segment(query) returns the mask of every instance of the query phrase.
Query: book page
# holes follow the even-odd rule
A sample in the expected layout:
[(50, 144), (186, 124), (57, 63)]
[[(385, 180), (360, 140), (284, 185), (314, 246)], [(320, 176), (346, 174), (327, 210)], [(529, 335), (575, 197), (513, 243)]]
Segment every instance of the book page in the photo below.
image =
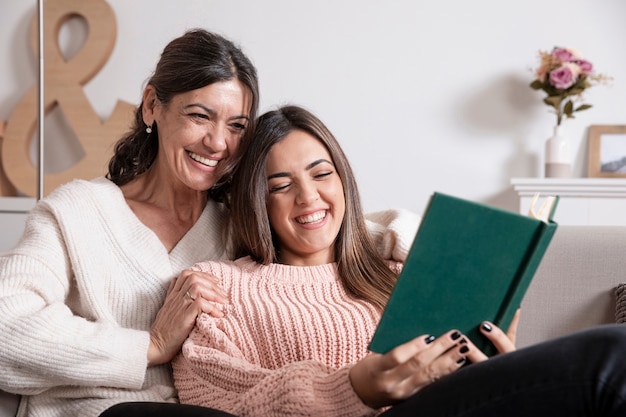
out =
[(529, 212), (529, 217), (537, 219), (548, 223), (552, 218), (558, 202), (559, 198), (558, 196), (548, 196), (542, 204), (539, 209), (540, 210), (535, 210), (540, 194), (541, 193), (535, 193), (530, 205)]

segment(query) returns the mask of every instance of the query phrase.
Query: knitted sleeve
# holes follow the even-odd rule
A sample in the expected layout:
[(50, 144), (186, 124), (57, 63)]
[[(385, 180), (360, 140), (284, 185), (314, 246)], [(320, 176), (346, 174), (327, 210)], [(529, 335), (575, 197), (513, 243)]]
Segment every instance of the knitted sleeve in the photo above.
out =
[(400, 209), (395, 210), (385, 210), (366, 214), (366, 223), (371, 236), (381, 256), (385, 259), (393, 260), (402, 262), (406, 260), (406, 257), (416, 234), (421, 219), (419, 215), (408, 210)]
[(174, 378), (181, 402), (220, 409), (242, 417), (251, 416), (279, 416), (283, 417), (296, 416), (373, 416), (379, 413), (363, 404), (352, 388), (348, 376), (349, 366), (333, 369), (314, 361), (305, 361), (292, 363), (277, 369), (268, 369), (247, 361), (238, 353), (238, 349), (226, 339), (217, 335), (216, 343), (220, 345), (220, 350), (196, 344), (199, 338), (205, 340), (195, 329), (183, 346), (183, 351), (173, 362)]
[[(87, 316), (81, 317), (75, 312), (82, 308), (76, 294), (76, 280), (71, 267), (72, 256), (76, 256), (75, 247), (81, 247), (81, 242), (65, 242), (59, 222), (43, 201), (35, 207), (29, 216), (23, 238), (17, 247), (0, 258), (0, 333), (2, 340), (0, 351), (0, 389), (21, 394), (35, 394), (60, 385), (107, 386), (126, 388), (138, 388), (142, 386), (146, 370), (146, 353), (149, 342), (149, 333), (121, 328), (113, 323)], [(95, 271), (105, 275), (107, 271)]]

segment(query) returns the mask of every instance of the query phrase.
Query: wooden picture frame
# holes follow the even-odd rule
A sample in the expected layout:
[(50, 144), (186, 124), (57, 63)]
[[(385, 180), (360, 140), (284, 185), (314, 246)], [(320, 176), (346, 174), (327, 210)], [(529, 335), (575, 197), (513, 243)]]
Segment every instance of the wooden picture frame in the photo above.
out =
[(626, 178), (626, 125), (593, 125), (589, 127), (588, 142), (588, 177), (603, 177)]

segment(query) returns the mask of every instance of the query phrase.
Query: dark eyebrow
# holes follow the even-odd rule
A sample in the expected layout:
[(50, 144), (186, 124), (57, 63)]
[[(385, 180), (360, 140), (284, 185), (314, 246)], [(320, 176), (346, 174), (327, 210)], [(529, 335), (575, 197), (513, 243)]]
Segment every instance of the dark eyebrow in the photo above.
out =
[(331, 165), (333, 165), (334, 164), (330, 161), (325, 159), (319, 159), (309, 164), (305, 167), (307, 171), (308, 170), (309, 170), (320, 164), (325, 162)]
[[(185, 106), (184, 105), (185, 110), (193, 107), (198, 107), (202, 109), (207, 113), (212, 116), (216, 116), (216, 112), (202, 104), (198, 103), (192, 103)], [(241, 119), (249, 120), (249, 116), (242, 114), (243, 115), (239, 115), (231, 117), (230, 120), (234, 120)]]
[(274, 178), (280, 178), (287, 177), (291, 176), (288, 173), (284, 172), (280, 172), (268, 176), (267, 179), (268, 181)]
[[(304, 169), (309, 170), (320, 164), (325, 163), (329, 163), (327, 164), (333, 165), (332, 162), (326, 159), (320, 159), (315, 161), (314, 161), (309, 164)], [(268, 181), (274, 178), (278, 178), (289, 177), (290, 175), (289, 173), (285, 172), (278, 172), (267, 177)]]

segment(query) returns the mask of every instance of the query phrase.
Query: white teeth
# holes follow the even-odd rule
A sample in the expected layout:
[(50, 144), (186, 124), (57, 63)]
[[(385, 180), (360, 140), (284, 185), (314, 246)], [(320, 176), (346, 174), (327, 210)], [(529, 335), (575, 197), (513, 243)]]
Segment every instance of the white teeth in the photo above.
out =
[(296, 221), (301, 224), (305, 224), (317, 222), (317, 221), (321, 220), (326, 217), (326, 212), (327, 211), (323, 210), (306, 216), (303, 216), (296, 218)]
[(210, 167), (214, 167), (218, 164), (218, 160), (216, 160), (205, 158), (201, 156), (190, 151), (188, 151), (189, 156), (196, 161), (202, 164)]

